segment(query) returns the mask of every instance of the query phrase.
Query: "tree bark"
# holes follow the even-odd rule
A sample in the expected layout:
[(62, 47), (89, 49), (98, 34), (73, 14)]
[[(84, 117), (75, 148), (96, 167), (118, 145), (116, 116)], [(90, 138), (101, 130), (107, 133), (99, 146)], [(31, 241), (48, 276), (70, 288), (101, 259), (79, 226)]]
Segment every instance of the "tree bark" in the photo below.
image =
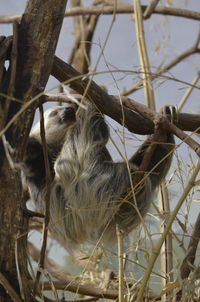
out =
[[(10, 96), (13, 96), (22, 102), (14, 101), (10, 102), (9, 97), (1, 99), (0, 113), (1, 121), (2, 128), (22, 109), (22, 105), (43, 91), (45, 87), (52, 67), (53, 59), (64, 15), (67, 0), (29, 0), (20, 24), (18, 26), (17, 35), (14, 35), (14, 40), (17, 41), (16, 56), (14, 60), (11, 54), (9, 69), (3, 75), (3, 80), (1, 84), (1, 91)], [(0, 271), (13, 288), (13, 292), (17, 294), (20, 301), (20, 293), (18, 276), (16, 266), (16, 260), (18, 264), (24, 301), (30, 301), (34, 300), (28, 285), (28, 280), (29, 276), (26, 264), (26, 239), (28, 218), (23, 215), (21, 180), (20, 171), (11, 169), (5, 151), (3, 143), (1, 141), (0, 150), (0, 213), (1, 217), (0, 222)], [(24, 150), (31, 126), (36, 105), (34, 103), (29, 109), (23, 112), (16, 120), (6, 133), (6, 139), (15, 151), (11, 154), (14, 165), (22, 161)], [(7, 302), (12, 300), (13, 296), (6, 286), (6, 283), (0, 282), (0, 302)], [(17, 63), (15, 71), (13, 68), (14, 63)], [(17, 250), (17, 261), (14, 255)]]

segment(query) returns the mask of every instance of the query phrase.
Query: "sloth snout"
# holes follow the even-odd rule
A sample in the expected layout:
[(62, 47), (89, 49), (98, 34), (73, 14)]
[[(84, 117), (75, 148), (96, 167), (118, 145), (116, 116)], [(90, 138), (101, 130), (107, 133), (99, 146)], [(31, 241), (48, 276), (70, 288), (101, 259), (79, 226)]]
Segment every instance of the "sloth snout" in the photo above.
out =
[(65, 107), (62, 113), (61, 119), (65, 122), (65, 121), (70, 120), (75, 121), (76, 119), (75, 109), (71, 107)]

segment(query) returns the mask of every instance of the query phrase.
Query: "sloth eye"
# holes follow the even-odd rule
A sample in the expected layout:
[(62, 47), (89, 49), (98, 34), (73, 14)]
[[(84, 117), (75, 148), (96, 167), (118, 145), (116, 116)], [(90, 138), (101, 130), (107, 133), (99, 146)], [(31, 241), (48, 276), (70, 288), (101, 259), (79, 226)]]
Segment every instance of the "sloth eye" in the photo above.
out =
[(49, 115), (49, 117), (54, 117), (58, 114), (57, 110), (52, 111)]

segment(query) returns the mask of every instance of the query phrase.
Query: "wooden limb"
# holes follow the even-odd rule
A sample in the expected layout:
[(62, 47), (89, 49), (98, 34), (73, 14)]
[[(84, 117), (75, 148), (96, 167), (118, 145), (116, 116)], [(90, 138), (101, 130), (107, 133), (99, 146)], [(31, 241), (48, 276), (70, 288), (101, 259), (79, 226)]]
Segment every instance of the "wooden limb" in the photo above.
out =
[[(82, 7), (75, 7), (66, 9), (65, 13), (65, 17), (69, 17), (81, 15), (108, 15), (113, 14), (114, 10), (116, 14), (132, 14), (134, 13), (134, 9), (133, 5), (132, 5), (124, 3), (117, 6), (116, 10), (114, 5), (106, 5), (102, 6), (100, 5), (96, 6)], [(157, 6), (154, 9), (153, 14), (165, 15), (186, 18), (199, 21), (200, 19), (200, 14), (199, 12), (183, 9), (173, 7)], [(10, 15), (0, 16), (0, 24), (7, 24), (20, 21), (22, 15), (18, 14), (16, 15)], [(148, 6), (144, 5), (142, 5), (142, 10), (144, 13)]]
[[(161, 270), (161, 274), (165, 277), (161, 279), (162, 288), (167, 288), (167, 283), (173, 281), (173, 260), (172, 239), (172, 235), (170, 231), (167, 235), (161, 248), (160, 254)], [(171, 214), (170, 207), (168, 192), (165, 180), (163, 180), (159, 187), (158, 194), (158, 199), (160, 222), (160, 230), (161, 234), (163, 233), (166, 225), (167, 219), (170, 215)], [(165, 293), (162, 297), (162, 302), (167, 301), (167, 294)]]
[[(85, 297), (87, 298), (82, 297), (84, 298), (76, 298), (75, 296), (75, 298), (71, 300), (69, 299), (65, 300), (65, 299), (63, 296), (61, 300), (63, 302), (94, 302), (98, 300), (100, 298), (88, 297), (90, 298)], [(46, 302), (54, 302), (56, 301), (49, 298), (47, 298), (43, 293), (42, 297), (43, 301)]]
[(35, 217), (44, 218), (45, 216), (43, 214), (30, 210), (26, 208), (27, 209), (23, 209), (23, 211), (24, 215), (30, 217), (30, 218)]
[[(50, 72), (57, 42), (63, 18), (67, 0), (53, 0), (49, 1), (37, 0), (28, 0), (25, 11), (21, 22), (18, 26), (18, 36), (14, 35), (16, 40), (13, 44), (14, 57), (16, 53), (16, 41), (17, 43), (17, 54), (13, 63), (13, 69), (16, 62), (16, 70), (13, 70), (13, 76), (10, 78), (10, 72), (11, 66), (5, 74), (5, 79), (1, 87), (1, 91), (7, 96), (9, 91), (13, 94), (14, 98), (19, 99), (21, 102), (14, 101), (10, 102), (7, 118), (8, 123), (18, 113), (23, 104), (27, 102), (43, 90), (46, 85)], [(21, 174), (18, 170), (11, 170), (1, 142), (0, 145), (0, 206), (1, 217), (0, 224), (0, 262), (1, 270), (8, 279), (12, 281), (12, 286), (20, 296), (20, 290), (24, 301), (33, 301), (32, 293), (28, 285), (28, 281), (30, 277), (27, 264), (26, 238), (28, 231), (28, 217), (24, 216), (22, 206), (22, 197)], [(15, 150), (13, 154), (13, 161), (17, 163), (21, 162), (26, 140), (29, 134), (33, 119), (35, 104), (28, 111), (19, 116), (8, 130), (6, 134), (6, 138), (9, 143)], [(0, 96), (1, 109), (0, 118), (4, 112), (6, 97)], [(2, 287), (1, 287), (1, 301), (11, 301)], [(14, 81), (13, 87), (8, 84)]]
[[(125, 116), (125, 126), (131, 131), (137, 133), (141, 133), (141, 119), (139, 115), (126, 108), (122, 108), (120, 102), (116, 102), (116, 99), (108, 95), (104, 89), (99, 86), (93, 81), (91, 81), (90, 85), (87, 91), (86, 96), (90, 101), (93, 101), (100, 111), (106, 114), (116, 120), (117, 122), (122, 123), (123, 119), (123, 112)], [(74, 90), (80, 94), (84, 94), (86, 88), (90, 80), (83, 75), (82, 75), (71, 66), (55, 56), (52, 71), (52, 75), (60, 81), (68, 85)], [(145, 123), (144, 119), (144, 124), (145, 132), (149, 134), (149, 129), (153, 128), (153, 124), (150, 122)], [(133, 124), (133, 120), (138, 121)]]
[(116, 224), (117, 245), (118, 243), (118, 280), (119, 284), (118, 288), (119, 302), (124, 302), (124, 274), (123, 257), (123, 239), (124, 235), (122, 230), (120, 228), (118, 224), (117, 226)]
[(160, 0), (151, 0), (147, 7), (146, 8), (143, 14), (144, 19), (146, 19), (150, 17), (154, 11), (156, 7)]
[[(85, 285), (81, 285), (76, 276), (75, 277), (68, 274), (58, 265), (52, 260), (46, 257), (45, 259), (44, 266), (48, 271), (49, 273), (60, 281), (54, 282), (55, 288), (69, 291), (77, 293), (84, 295), (91, 296), (99, 298), (116, 299), (118, 296), (118, 291), (116, 290), (107, 290), (96, 288), (92, 286)], [(34, 260), (37, 262), (40, 256), (40, 251), (34, 247), (30, 242), (28, 246), (29, 248), (29, 253)], [(46, 289), (51, 289), (51, 285), (47, 282), (42, 282), (42, 284), (40, 284), (41, 288), (41, 289), (48, 290)], [(32, 287), (34, 285), (32, 281), (31, 280), (30, 284)]]
[(49, 163), (48, 154), (45, 136), (44, 122), (43, 109), (42, 105), (41, 104), (39, 108), (40, 110), (40, 132), (43, 150), (45, 165), (45, 174), (46, 184), (45, 205), (45, 215), (43, 227), (42, 240), (42, 244), (40, 257), (38, 265), (38, 269), (36, 277), (34, 292), (35, 292), (38, 283), (40, 278), (41, 272), (41, 268), (45, 267), (44, 266), (44, 262), (46, 249), (47, 243), (48, 227), (50, 219), (50, 204), (51, 184), (51, 177)]
[(155, 110), (155, 103), (154, 92), (153, 88), (151, 72), (148, 55), (147, 52), (146, 43), (144, 35), (143, 17), (142, 12), (140, 1), (141, 0), (134, 0), (134, 4), (135, 12), (133, 16), (135, 21), (136, 34), (137, 40), (137, 45), (139, 56), (141, 69), (143, 85), (144, 88), (145, 102), (148, 107), (154, 110)]
[(39, 269), (40, 273), (44, 275), (48, 281), (51, 286), (51, 290), (53, 293), (55, 297), (55, 301), (58, 302), (59, 302), (59, 299), (58, 294), (54, 285), (54, 283), (53, 283), (50, 275), (49, 272), (41, 267)]
[[(140, 110), (144, 111), (146, 107), (140, 107), (141, 104), (129, 98), (125, 97), (120, 98), (126, 110), (126, 108), (136, 111), (138, 113), (131, 111), (133, 114), (133, 118), (130, 125), (126, 123), (128, 129), (132, 132), (139, 134), (152, 134), (154, 131), (154, 124), (150, 121), (149, 117), (149, 113), (144, 117), (140, 115)], [(178, 113), (177, 116), (177, 120), (174, 122), (176, 126), (185, 131), (189, 131), (194, 132), (200, 125), (200, 114)], [(44, 93), (40, 99), (40, 103), (53, 102), (58, 102), (67, 103), (71, 102), (70, 96), (63, 93)], [(118, 106), (116, 105), (119, 101), (119, 96), (109, 96), (113, 98), (112, 99), (116, 100), (113, 106)], [(73, 94), (74, 98), (76, 98), (79, 102), (83, 96), (81, 94)], [(93, 101), (98, 108), (98, 99), (93, 99)], [(113, 115), (105, 113), (104, 108), (102, 112), (114, 119)], [(125, 118), (128, 123), (129, 121), (129, 116), (127, 116), (125, 111)], [(138, 122), (140, 123), (140, 127), (136, 127)], [(153, 122), (154, 116), (153, 114), (151, 119)], [(137, 107), (142, 108), (137, 110)], [(105, 103), (108, 101), (105, 99)], [(133, 103), (134, 105), (136, 107), (133, 107)]]
[[(154, 127), (153, 120), (155, 119), (154, 112), (149, 110), (147, 112), (147, 107), (130, 99), (126, 97), (121, 97), (113, 96), (108, 95), (104, 89), (99, 86), (93, 81), (91, 81), (91, 84), (87, 92), (86, 96), (89, 100), (93, 101), (100, 111), (109, 116), (121, 124), (123, 119), (122, 110), (120, 103), (120, 99), (127, 108), (124, 107), (125, 125), (129, 131), (139, 134), (150, 134), (154, 132)], [(57, 57), (55, 57), (52, 71), (52, 75), (60, 81), (65, 83), (80, 94), (83, 94), (87, 86), (89, 79), (83, 77), (86, 75), (82, 75), (74, 69), (74, 68)], [(178, 120), (176, 123), (177, 126), (186, 131), (195, 131), (199, 127), (200, 123), (200, 119), (199, 115), (193, 115), (180, 113), (178, 116)], [(130, 110), (138, 112), (140, 114), (137, 114)]]
[[(62, 281), (64, 282), (58, 281), (54, 281), (53, 283), (56, 289), (59, 290), (64, 290), (72, 292), (86, 296), (92, 296), (97, 298), (112, 299), (117, 299), (118, 295), (118, 291), (117, 290), (109, 289), (106, 290), (89, 285), (82, 285), (78, 282), (73, 281), (75, 282)], [(47, 282), (42, 282), (40, 285), (40, 289), (45, 290), (51, 290), (51, 285)], [(33, 282), (31, 281), (30, 280), (29, 284), (32, 288), (33, 285)]]

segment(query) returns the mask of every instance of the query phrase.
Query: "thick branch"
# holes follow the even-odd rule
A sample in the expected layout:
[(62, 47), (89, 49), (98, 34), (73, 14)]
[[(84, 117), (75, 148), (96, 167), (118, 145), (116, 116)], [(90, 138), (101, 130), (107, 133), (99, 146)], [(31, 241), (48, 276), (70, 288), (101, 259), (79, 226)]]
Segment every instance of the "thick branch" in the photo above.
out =
[[(131, 131), (137, 133), (143, 134), (143, 130), (141, 133), (140, 126), (141, 120), (144, 121), (144, 129), (145, 133), (149, 133), (149, 129), (154, 125), (150, 122), (145, 123), (145, 122), (139, 115), (126, 108), (122, 108), (119, 102), (117, 102), (113, 97), (108, 95), (105, 90), (100, 87), (92, 80), (87, 91), (86, 96), (89, 100), (93, 101), (100, 110), (102, 112), (111, 117), (121, 124), (123, 120), (123, 112), (125, 116), (124, 125)], [(71, 66), (55, 56), (52, 70), (51, 74), (61, 82), (63, 82), (68, 85), (74, 90), (83, 95), (90, 80), (87, 78), (83, 79), (86, 75), (82, 75), (78, 72)], [(137, 121), (133, 124), (133, 120)]]
[[(20, 24), (14, 27), (14, 41), (10, 58), (9, 67), (3, 72), (2, 77), (1, 90), (7, 97), (1, 96), (0, 105), (0, 124), (3, 118), (7, 117), (6, 124), (19, 112), (22, 105), (26, 103), (45, 88), (50, 72), (54, 56), (56, 46), (64, 15), (65, 8), (67, 0), (51, 0), (46, 1), (40, 0), (29, 0)], [(1, 272), (8, 278), (17, 294), (20, 294), (18, 278), (18, 274), (20, 274), (20, 284), (22, 288), (24, 301), (34, 301), (27, 283), (29, 276), (27, 268), (26, 238), (28, 230), (28, 218), (24, 216), (22, 201), (21, 174), (19, 170), (11, 170), (2, 145), (0, 145), (0, 167), (1, 171), (0, 176), (0, 209), (1, 215), (0, 230), (0, 262)], [(15, 150), (12, 156), (14, 162), (21, 162), (26, 140), (32, 123), (35, 105), (27, 111), (20, 115), (6, 132), (6, 139)], [(1, 285), (0, 290), (1, 301), (11, 301)], [(9, 42), (6, 50), (6, 46), (1, 54), (1, 63), (9, 53)], [(13, 96), (20, 100), (20, 102), (14, 101), (10, 102), (9, 99)], [(18, 273), (16, 267), (16, 263), (18, 268)]]
[[(39, 269), (40, 268), (44, 268), (44, 262), (46, 250), (47, 243), (48, 229), (49, 222), (50, 218), (50, 203), (51, 185), (50, 187), (51, 181), (51, 177), (49, 163), (48, 157), (48, 153), (45, 135), (44, 120), (44, 114), (42, 105), (41, 104), (39, 108), (40, 112), (40, 134), (42, 143), (43, 151), (45, 166), (45, 177), (46, 183), (45, 204), (45, 214), (43, 226), (42, 237), (42, 243), (40, 257), (38, 264)], [(37, 282), (38, 284), (40, 278), (41, 272), (42, 271), (38, 270), (36, 275), (36, 279), (35, 288), (37, 288)]]
[[(125, 119), (125, 126), (132, 132), (139, 134), (148, 134), (153, 133), (154, 129), (153, 119), (151, 119), (148, 112), (147, 116), (142, 116), (131, 110), (137, 111), (136, 107), (142, 105), (126, 97), (122, 97), (112, 96), (108, 95), (105, 90), (100, 87), (93, 81), (92, 81), (86, 94), (86, 97), (94, 102), (97, 107), (105, 114), (109, 116), (121, 124), (123, 120), (122, 109), (120, 101), (127, 107), (123, 107)], [(72, 67), (60, 59), (55, 57), (53, 66), (52, 73), (59, 81), (64, 82), (79, 93), (83, 94), (88, 84), (89, 79), (82, 80), (84, 76), (79, 73)], [(200, 125), (200, 116), (192, 114), (179, 113), (177, 121), (176, 126), (183, 130), (188, 131), (195, 131)], [(58, 101), (60, 97), (57, 93), (55, 96), (51, 94), (46, 94), (45, 96), (46, 100)], [(61, 97), (63, 101), (67, 96), (62, 95)], [(147, 107), (143, 106), (141, 110), (145, 111)], [(132, 106), (136, 106), (135, 108)]]

